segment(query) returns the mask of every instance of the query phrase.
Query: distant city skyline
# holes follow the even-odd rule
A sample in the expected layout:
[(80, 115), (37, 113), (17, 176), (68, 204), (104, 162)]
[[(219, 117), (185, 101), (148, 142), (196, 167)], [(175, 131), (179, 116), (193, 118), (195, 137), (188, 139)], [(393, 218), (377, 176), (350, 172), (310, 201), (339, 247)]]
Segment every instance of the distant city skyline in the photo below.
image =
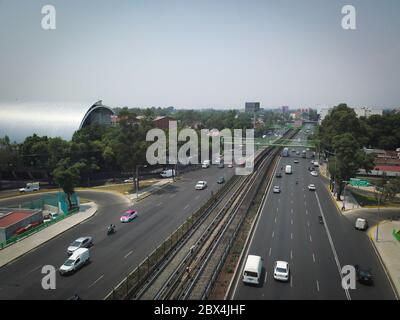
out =
[[(390, 109), (400, 107), (400, 62), (399, 21), (400, 4), (398, 0), (355, 0), (351, 3), (357, 10), (357, 30), (344, 30), (341, 25), (343, 6), (350, 3), (340, 0), (264, 1), (214, 0), (192, 1), (170, 0), (120, 0), (116, 2), (108, 0), (92, 0), (78, 1), (54, 0), (50, 2), (41, 0), (0, 0), (0, 40), (4, 44), (0, 53), (0, 103), (23, 103), (92, 101), (102, 100), (111, 107), (174, 107), (178, 109), (244, 109), (246, 101), (259, 101), (262, 109), (287, 107), (294, 108), (310, 107), (318, 110), (344, 103), (350, 106)], [(56, 30), (46, 30), (41, 28), (42, 6), (52, 4), (56, 10)]]

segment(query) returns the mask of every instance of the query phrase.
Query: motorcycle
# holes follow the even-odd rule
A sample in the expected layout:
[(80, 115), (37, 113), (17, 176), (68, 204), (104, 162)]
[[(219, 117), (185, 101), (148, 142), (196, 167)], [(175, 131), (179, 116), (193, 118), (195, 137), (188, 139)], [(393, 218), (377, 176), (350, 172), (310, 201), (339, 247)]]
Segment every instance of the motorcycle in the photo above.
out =
[(115, 227), (116, 226), (111, 226), (113, 227), (108, 227), (107, 231), (107, 235), (110, 235), (115, 233), (116, 232)]

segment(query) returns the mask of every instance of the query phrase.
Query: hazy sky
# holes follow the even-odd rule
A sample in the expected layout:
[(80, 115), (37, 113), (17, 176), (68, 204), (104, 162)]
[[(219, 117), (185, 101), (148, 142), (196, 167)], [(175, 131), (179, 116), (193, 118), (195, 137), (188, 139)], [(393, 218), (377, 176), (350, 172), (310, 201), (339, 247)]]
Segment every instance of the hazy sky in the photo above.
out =
[[(400, 107), (400, 0), (259, 0), (186, 0), (182, 1), (174, 0), (48, 0), (44, 1), (0, 0), (0, 102), (25, 101), (33, 102), (54, 101), (95, 101), (101, 99), (108, 106), (174, 106), (179, 108), (216, 107), (244, 107), (245, 101), (260, 101), (263, 107), (282, 106), (325, 106), (346, 102), (352, 105)], [(357, 30), (352, 31), (341, 29), (341, 7), (346, 4), (353, 4), (357, 11)], [(56, 7), (56, 30), (46, 31), (41, 28), (41, 9), (47, 3)]]

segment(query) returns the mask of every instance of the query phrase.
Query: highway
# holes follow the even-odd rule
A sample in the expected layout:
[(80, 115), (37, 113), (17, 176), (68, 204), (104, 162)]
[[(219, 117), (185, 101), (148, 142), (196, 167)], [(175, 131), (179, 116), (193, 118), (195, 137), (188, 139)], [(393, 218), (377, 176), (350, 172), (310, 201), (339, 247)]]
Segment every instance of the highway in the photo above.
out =
[[(355, 231), (353, 221), (341, 215), (327, 190), (327, 183), (323, 178), (311, 176), (308, 170), (310, 159), (303, 159), (291, 152), (290, 157), (281, 158), (276, 170), (282, 172), (282, 178), (275, 177), (268, 193), (246, 255), (251, 254), (258, 255), (263, 258), (264, 272), (261, 285), (257, 287), (244, 285), (241, 276), (237, 277), (234, 287), (233, 299), (273, 300), (290, 299), (312, 300), (323, 299), (337, 300), (348, 299), (396, 299), (390, 283), (366, 233)], [(341, 278), (339, 270), (345, 265), (353, 265), (358, 264), (365, 268), (370, 268), (374, 277), (374, 286), (368, 287), (357, 283), (356, 289), (346, 292), (341, 286)], [(289, 263), (291, 271), (290, 281), (286, 283), (275, 281), (273, 277), (273, 263), (278, 260), (283, 260)], [(293, 175), (284, 174), (284, 169), (287, 164), (293, 165)], [(282, 188), (280, 194), (274, 194), (271, 188), (276, 185)], [(316, 184), (316, 191), (309, 191), (307, 187), (311, 183)], [(317, 219), (321, 214), (325, 219), (325, 224), (321, 225)], [(306, 134), (301, 131), (298, 136), (303, 139)], [(298, 164), (293, 163), (295, 158), (299, 160)], [(243, 263), (240, 271), (242, 275)]]
[[(91, 191), (82, 191), (78, 194), (98, 203), (99, 209), (96, 215), (77, 226), (65, 232), (34, 250), (0, 269), (0, 299), (66, 299), (77, 293), (84, 299), (102, 299), (133, 269), (198, 208), (208, 200), (212, 191), (216, 192), (221, 186), (216, 183), (218, 176), (224, 176), (226, 180), (233, 176), (235, 169), (228, 168), (220, 169), (214, 166), (210, 168), (191, 172), (183, 174), (178, 181), (141, 201), (135, 206), (139, 214), (138, 218), (129, 224), (120, 224), (119, 219), (122, 212), (130, 207), (129, 202), (123, 197), (110, 193)], [(93, 236), (95, 245), (91, 248), (91, 263), (71, 276), (62, 277), (57, 274), (55, 290), (43, 290), (41, 286), (41, 268), (45, 265), (52, 265), (57, 268), (67, 259), (66, 248), (71, 242), (81, 236)], [(2, 207), (21, 201), (31, 200), (39, 196), (33, 195), (27, 197), (11, 200), (0, 201)], [(209, 183), (207, 189), (200, 191), (194, 190), (194, 185), (199, 180), (205, 180)], [(111, 236), (106, 236), (106, 227), (113, 222), (117, 227), (117, 233)]]

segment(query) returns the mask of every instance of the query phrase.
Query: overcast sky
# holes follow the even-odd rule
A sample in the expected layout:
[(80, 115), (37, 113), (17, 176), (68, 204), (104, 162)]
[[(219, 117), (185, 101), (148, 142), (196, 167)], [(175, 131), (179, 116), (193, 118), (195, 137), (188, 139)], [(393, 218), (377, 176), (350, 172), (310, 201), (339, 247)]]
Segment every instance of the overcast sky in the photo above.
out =
[[(355, 106), (400, 107), (400, 0), (394, 0), (249, 0), (243, 1), (225, 0), (48, 0), (44, 1), (0, 0), (0, 102), (88, 101), (93, 102), (102, 99), (106, 105), (140, 107), (153, 106), (187, 108), (210, 107), (222, 108), (243, 107), (246, 101), (260, 101), (263, 108), (285, 105), (311, 107), (335, 105), (343, 101)], [(341, 7), (346, 4), (353, 4), (357, 11), (357, 31), (344, 30), (341, 26)], [(41, 28), (41, 9), (47, 3), (56, 7), (56, 30), (46, 31)]]

